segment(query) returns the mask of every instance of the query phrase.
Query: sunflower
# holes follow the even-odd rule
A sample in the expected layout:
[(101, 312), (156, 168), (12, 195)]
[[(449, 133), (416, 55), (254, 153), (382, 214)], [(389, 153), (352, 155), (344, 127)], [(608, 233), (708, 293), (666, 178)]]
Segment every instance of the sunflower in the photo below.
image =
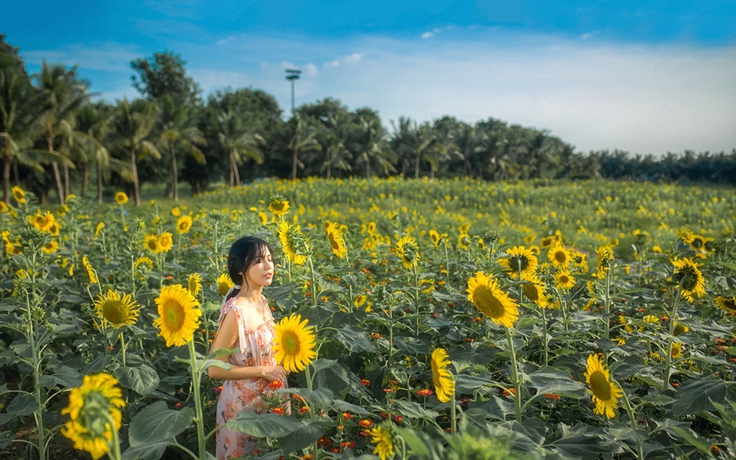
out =
[(13, 197), (18, 204), (21, 204), (26, 203), (26, 195), (24, 191), (19, 187), (17, 186), (13, 186), (11, 190)]
[(445, 349), (441, 348), (436, 348), (431, 355), (432, 378), (438, 400), (444, 403), (449, 402), (453, 396), (455, 391), (455, 383), (452, 374), (449, 369), (451, 362)]
[(523, 246), (516, 246), (506, 252), (509, 258), (499, 259), (499, 263), (506, 268), (511, 278), (515, 279), (519, 278), (520, 273), (522, 279), (528, 279), (536, 273), (538, 262), (537, 257), (528, 249)]
[(475, 276), (468, 281), (468, 298), (478, 309), (492, 320), (495, 324), (510, 328), (518, 318), (518, 309), (517, 304), (508, 294), (503, 292), (499, 287), (498, 280), (494, 279), (490, 276), (486, 275), (482, 272), (477, 272)]
[(575, 286), (576, 280), (574, 276), (570, 274), (569, 270), (565, 268), (557, 271), (553, 276), (555, 280), (555, 284), (558, 289), (567, 290), (571, 289)]
[(294, 372), (303, 370), (316, 358), (315, 343), (316, 338), (312, 326), (307, 326), (308, 320), (302, 320), (300, 315), (292, 313), (289, 317), (283, 318), (279, 323), (274, 326), (275, 337), (274, 338), (273, 350), (276, 361), (280, 363), (288, 372)]
[(558, 242), (552, 245), (549, 249), (548, 254), (548, 258), (555, 268), (563, 268), (568, 266), (571, 260), (571, 256), (569, 252), (563, 245)]
[(327, 226), (326, 230), (331, 246), (333, 254), (341, 258), (345, 258), (347, 255), (347, 250), (345, 242), (339, 224), (332, 222), (330, 222)]
[(60, 227), (58, 222), (54, 220), (48, 227), (47, 231), (49, 235), (54, 236), (59, 236)]
[(97, 239), (98, 238), (100, 233), (105, 226), (105, 223), (103, 222), (99, 222), (96, 227), (93, 237), (95, 239)]
[(30, 223), (36, 228), (40, 230), (45, 232), (49, 232), (49, 228), (55, 221), (55, 217), (52, 212), (46, 211), (44, 212), (38, 211), (35, 215), (28, 218)]
[(265, 212), (262, 212), (262, 211), (258, 213), (258, 218), (261, 225), (263, 226), (267, 225), (268, 221), (268, 217)]
[(296, 265), (303, 265), (306, 261), (306, 256), (300, 253), (299, 246), (304, 240), (304, 239), (299, 226), (290, 226), (287, 221), (282, 221), (279, 225), (277, 232), (284, 253), (288, 259)]
[(47, 254), (52, 254), (56, 252), (59, 248), (59, 244), (56, 240), (52, 240), (42, 248), (43, 252)]
[(61, 434), (73, 441), (75, 449), (89, 452), (93, 459), (96, 460), (108, 453), (110, 448), (109, 444), (113, 437), (112, 428), (108, 420), (108, 415), (113, 421), (117, 430), (121, 428), (122, 415), (119, 409), (125, 406), (121, 390), (117, 385), (118, 381), (113, 377), (105, 373), (100, 373), (92, 376), (88, 375), (84, 376), (82, 386), (71, 390), (69, 397), (69, 405), (60, 412), (64, 414), (69, 414), (70, 419), (61, 430)]
[(717, 307), (725, 311), (730, 312), (736, 312), (736, 297), (717, 296), (715, 300)]
[(91, 264), (87, 256), (85, 255), (82, 260), (83, 267), (89, 279), (90, 284), (98, 284), (98, 279), (96, 273)]
[(394, 440), (391, 429), (390, 424), (380, 424), (375, 428), (371, 429), (369, 432), (371, 436), (371, 443), (375, 445), (373, 453), (381, 459), (379, 460), (386, 460), (394, 457)]
[(202, 291), (201, 280), (201, 276), (196, 272), (191, 274), (188, 278), (188, 289), (191, 294), (196, 297), (197, 294)]
[(583, 273), (588, 273), (587, 255), (586, 254), (575, 249), (572, 249), (569, 251), (570, 255), (572, 264)]
[(144, 246), (150, 251), (154, 254), (157, 254), (163, 251), (158, 236), (154, 234), (150, 234), (145, 237)]
[(354, 300), (354, 304), (356, 308), (360, 308), (361, 307), (366, 303), (368, 296), (364, 294), (362, 294), (357, 296)]
[(558, 237), (555, 235), (554, 235), (542, 238), (540, 242), (540, 246), (543, 248), (547, 248), (558, 242)]
[(445, 237), (448, 235), (444, 234), (440, 235), (436, 230), (433, 229), (428, 232), (432, 241), (436, 248), (438, 248), (441, 241), (442, 241), (443, 237)]
[(695, 236), (695, 234), (691, 231), (687, 229), (683, 228), (679, 231), (678, 237), (683, 243), (689, 245), (693, 240)]
[(20, 248), (20, 244), (17, 242), (13, 243), (15, 242), (6, 241), (5, 246), (6, 257), (7, 256), (18, 255), (22, 254), (22, 252)]
[(117, 204), (122, 206), (128, 202), (128, 198), (127, 194), (121, 191), (115, 194), (114, 199)]
[(467, 233), (460, 233), (458, 237), (458, 247), (461, 249), (466, 250), (468, 249), (471, 242), (472, 241), (470, 237)]
[(93, 303), (93, 306), (98, 317), (102, 318), (105, 324), (109, 324), (116, 328), (126, 325), (133, 325), (137, 320), (140, 308), (136, 301), (132, 299), (130, 294), (121, 294), (109, 289), (106, 295), (99, 294)]
[(176, 230), (179, 235), (188, 233), (192, 225), (192, 217), (188, 215), (180, 217), (177, 221)]
[(684, 324), (679, 322), (675, 322), (675, 325), (673, 333), (674, 336), (678, 336), (684, 333), (686, 333), (690, 331), (690, 327)]
[(9, 207), (5, 202), (0, 200), (0, 213), (2, 213), (3, 214), (8, 212), (10, 208)]
[(695, 263), (690, 259), (673, 260), (673, 264), (675, 269), (672, 279), (682, 290), (681, 293), (684, 298), (691, 302), (693, 301), (693, 296), (702, 297), (706, 293), (704, 288), (705, 282), (703, 275)]
[(178, 206), (173, 208), (172, 207), (171, 212), (172, 216), (178, 218), (181, 216), (181, 210)]
[(269, 203), (268, 208), (274, 215), (280, 219), (282, 219), (284, 215), (288, 213), (290, 206), (289, 201), (279, 195), (275, 195), (277, 196), (272, 197)]
[(158, 306), (159, 318), (155, 319), (153, 324), (160, 329), (159, 335), (165, 339), (167, 347), (184, 345), (193, 339), (193, 335), (200, 322), (201, 311), (198, 307), (199, 303), (184, 286), (177, 284), (163, 287), (159, 296), (154, 300)]
[(416, 266), (420, 258), (419, 249), (416, 240), (412, 237), (408, 235), (404, 235), (396, 244), (396, 253), (399, 257), (404, 267), (409, 270)]
[(173, 236), (170, 232), (166, 231), (161, 234), (158, 239), (160, 247), (162, 252), (169, 252), (173, 245)]
[(218, 285), (218, 289), (221, 295), (225, 296), (230, 289), (235, 285), (228, 274), (221, 274), (216, 280)]
[(141, 265), (147, 266), (149, 270), (153, 270), (153, 261), (149, 258), (144, 256), (139, 258), (134, 262), (134, 266), (135, 270), (138, 270)]
[(613, 263), (614, 259), (613, 250), (610, 245), (604, 245), (599, 247), (597, 251), (598, 260), (596, 270), (596, 274), (592, 275), (600, 279), (604, 279), (606, 275), (610, 269)]
[(546, 308), (548, 304), (545, 285), (539, 281), (536, 275), (522, 284), (522, 291), (527, 298), (541, 308)]
[(600, 415), (605, 414), (607, 418), (611, 418), (615, 417), (615, 409), (617, 409), (617, 399), (623, 396), (622, 390), (615, 385), (610, 379), (610, 375), (609, 371), (602, 362), (600, 357), (595, 354), (590, 354), (587, 359), (587, 369), (584, 375), (590, 387), (589, 391), (595, 404), (594, 413)]
[(671, 354), (671, 358), (673, 359), (677, 359), (681, 357), (682, 355), (682, 343), (678, 342), (674, 342), (672, 345)]
[(69, 208), (69, 207), (65, 205), (61, 205), (57, 207), (57, 215), (60, 217), (62, 217), (68, 213), (70, 209)]

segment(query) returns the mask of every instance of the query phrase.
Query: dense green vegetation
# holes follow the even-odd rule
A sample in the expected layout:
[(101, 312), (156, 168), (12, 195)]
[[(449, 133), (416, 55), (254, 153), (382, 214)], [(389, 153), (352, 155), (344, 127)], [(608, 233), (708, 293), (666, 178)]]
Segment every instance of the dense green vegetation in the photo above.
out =
[(0, 155), (2, 159), (4, 201), (8, 203), (10, 185), (19, 185), (34, 192), (44, 203), (54, 199), (60, 203), (71, 193), (84, 197), (90, 193), (90, 182), (95, 183), (98, 201), (102, 202), (104, 190), (124, 189), (138, 203), (141, 183), (169, 183), (166, 195), (178, 200), (178, 182), (189, 183), (195, 195), (204, 192), (212, 183), (238, 184), (262, 177), (295, 178), (312, 177), (468, 177), (492, 181), (514, 179), (559, 178), (577, 179), (604, 178), (667, 181), (694, 181), (736, 185), (736, 152), (669, 154), (662, 158), (619, 151), (576, 152), (572, 145), (542, 129), (528, 128), (491, 118), (471, 124), (446, 116), (423, 124), (404, 116), (387, 124), (375, 110), (366, 107), (353, 110), (331, 98), (300, 106), (288, 120), (272, 95), (252, 88), (219, 90), (204, 97), (195, 81), (186, 74), (185, 61), (173, 52), (156, 53), (148, 59), (140, 58), (131, 62), (133, 85), (143, 97), (132, 101), (93, 102), (87, 83), (78, 77), (76, 69), (44, 62), (38, 74), (29, 75), (18, 49), (8, 44), (0, 33)]

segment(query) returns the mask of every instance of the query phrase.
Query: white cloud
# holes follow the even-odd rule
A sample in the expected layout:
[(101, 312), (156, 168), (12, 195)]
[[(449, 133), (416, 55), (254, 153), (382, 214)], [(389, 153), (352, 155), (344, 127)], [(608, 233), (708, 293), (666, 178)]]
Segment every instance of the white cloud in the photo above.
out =
[(358, 53), (352, 53), (352, 54), (343, 58), (343, 62), (346, 63), (356, 63), (360, 61), (363, 57), (363, 55)]
[(130, 70), (130, 61), (140, 56), (135, 46), (121, 44), (113, 42), (104, 42), (89, 44), (75, 44), (61, 47), (55, 50), (32, 50), (21, 53), (27, 63), (40, 65), (43, 60), (53, 64), (62, 63), (68, 66), (75, 65), (88, 70), (117, 71)]
[(435, 37), (435, 34), (431, 32), (427, 31), (428, 32), (424, 32), (421, 36), (422, 39), (427, 39)]

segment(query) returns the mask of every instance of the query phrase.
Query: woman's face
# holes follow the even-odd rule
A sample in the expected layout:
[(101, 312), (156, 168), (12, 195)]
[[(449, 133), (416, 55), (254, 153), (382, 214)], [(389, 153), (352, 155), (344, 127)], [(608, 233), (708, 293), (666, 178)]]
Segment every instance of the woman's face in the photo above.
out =
[(274, 265), (271, 253), (265, 246), (263, 249), (262, 255), (256, 258), (251, 266), (246, 271), (244, 278), (245, 283), (249, 286), (268, 286), (272, 283), (272, 279), (274, 274)]

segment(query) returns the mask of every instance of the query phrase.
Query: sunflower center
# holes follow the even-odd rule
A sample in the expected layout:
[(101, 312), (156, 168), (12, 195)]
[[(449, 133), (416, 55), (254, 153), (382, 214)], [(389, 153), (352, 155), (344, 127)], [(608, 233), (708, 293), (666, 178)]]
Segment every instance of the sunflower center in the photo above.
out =
[(565, 263), (567, 260), (567, 255), (562, 251), (556, 251), (554, 255), (554, 259), (559, 263)]
[(125, 323), (128, 318), (128, 312), (125, 304), (120, 301), (114, 300), (107, 300), (102, 307), (102, 312), (105, 319), (109, 322), (115, 325), (119, 325)]
[(298, 335), (291, 331), (287, 331), (282, 338), (282, 342), (285, 350), (288, 355), (296, 355), (300, 352), (301, 344)]
[(561, 285), (567, 285), (570, 281), (569, 277), (566, 275), (560, 275), (559, 277), (559, 281)]
[(329, 239), (333, 250), (339, 250), (340, 246), (334, 234), (335, 233), (329, 233)]
[(493, 319), (497, 319), (503, 317), (505, 313), (505, 307), (494, 295), (492, 290), (484, 286), (479, 286), (473, 293), (473, 301), (477, 308)]
[(524, 284), (522, 288), (524, 293), (528, 299), (534, 302), (538, 301), (540, 297), (539, 298), (539, 293), (537, 288), (534, 284), (530, 283), (526, 283), (528, 284)]
[(178, 301), (173, 299), (168, 301), (164, 308), (165, 316), (164, 314), (164, 319), (169, 330), (176, 331), (180, 330), (183, 325), (185, 317), (183, 308)]
[(154, 240), (150, 240), (148, 243), (148, 248), (153, 251), (154, 250), (156, 250), (158, 246), (158, 242)]
[(590, 384), (591, 390), (596, 398), (602, 401), (609, 401), (611, 398), (611, 393), (610, 384), (606, 376), (603, 372), (599, 371), (594, 371), (590, 376)]
[(513, 267), (522, 272), (526, 270), (529, 264), (528, 258), (524, 255), (519, 255), (511, 258), (511, 262)]
[(685, 267), (676, 273), (674, 277), (676, 282), (685, 290), (692, 291), (697, 285), (698, 279), (697, 274), (692, 267)]

